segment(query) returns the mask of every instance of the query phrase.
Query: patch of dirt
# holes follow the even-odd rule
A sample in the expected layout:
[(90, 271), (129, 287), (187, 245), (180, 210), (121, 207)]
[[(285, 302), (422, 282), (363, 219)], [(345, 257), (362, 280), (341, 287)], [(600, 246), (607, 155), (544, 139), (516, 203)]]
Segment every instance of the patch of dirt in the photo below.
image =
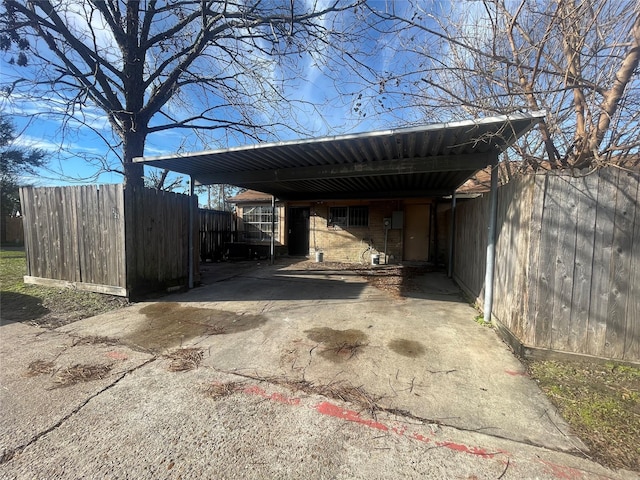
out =
[(340, 330), (336, 330), (326, 327), (321, 327), (304, 331), (310, 340), (323, 344), (320, 354), (322, 357), (333, 362), (344, 362), (354, 357), (364, 347), (368, 345), (367, 341), (368, 337), (364, 332), (354, 329)]
[(204, 392), (205, 395), (216, 400), (229, 396), (237, 392), (241, 391), (245, 388), (245, 384), (242, 382), (229, 382), (223, 383), (215, 382), (205, 387)]
[(622, 468), (640, 471), (640, 369), (621, 365), (572, 362), (542, 361), (528, 361), (528, 368), (531, 376), (558, 408), (563, 417), (590, 450), (589, 454), (601, 463), (612, 468)]
[(50, 374), (54, 371), (55, 365), (53, 361), (35, 360), (28, 365), (27, 370), (27, 376), (37, 376), (46, 374)]
[(196, 369), (200, 364), (203, 358), (203, 350), (199, 348), (182, 348), (174, 351), (165, 356), (171, 360), (168, 370), (173, 372), (186, 371)]
[(374, 266), (360, 265), (351, 263), (331, 262), (316, 263), (308, 261), (295, 264), (295, 268), (300, 268), (311, 271), (315, 270), (320, 271), (349, 271), (354, 272), (366, 279), (369, 284), (398, 298), (405, 298), (409, 293), (422, 291), (418, 278), (427, 273), (437, 271), (435, 267), (429, 264), (419, 265), (390, 265)]
[(71, 386), (76, 384), (105, 378), (110, 372), (113, 366), (109, 365), (99, 364), (95, 365), (77, 364), (70, 367), (64, 368), (58, 372), (54, 381), (56, 386), (52, 388), (59, 388)]

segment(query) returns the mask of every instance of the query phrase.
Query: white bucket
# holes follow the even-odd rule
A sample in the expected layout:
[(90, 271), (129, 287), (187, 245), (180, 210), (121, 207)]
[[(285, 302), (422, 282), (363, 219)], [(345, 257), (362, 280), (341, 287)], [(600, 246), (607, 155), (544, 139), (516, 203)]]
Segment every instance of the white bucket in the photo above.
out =
[(323, 261), (323, 252), (319, 251), (317, 251), (315, 255), (316, 261), (316, 263), (322, 263)]

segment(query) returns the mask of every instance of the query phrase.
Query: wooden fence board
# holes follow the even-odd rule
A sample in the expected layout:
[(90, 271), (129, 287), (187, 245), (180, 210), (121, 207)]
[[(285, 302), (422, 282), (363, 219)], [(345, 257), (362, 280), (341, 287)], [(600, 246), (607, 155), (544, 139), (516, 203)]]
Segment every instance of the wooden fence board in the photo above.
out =
[(636, 360), (640, 359), (640, 184), (636, 190), (635, 210), (633, 232), (633, 241), (631, 251), (631, 259), (629, 271), (629, 294), (627, 300), (626, 325), (626, 333), (623, 359), (628, 360)]
[(519, 336), (521, 332), (521, 325), (517, 320), (518, 299), (522, 293), (520, 278), (517, 274), (519, 259), (518, 241), (522, 218), (522, 186), (518, 180), (499, 188), (499, 194), (497, 214), (497, 229), (495, 283), (495, 290), (494, 294), (502, 297), (504, 301), (498, 303), (494, 309), (496, 317), (515, 334)]
[(595, 174), (582, 177), (572, 178), (571, 183), (579, 199), (577, 203), (575, 222), (576, 226), (576, 237), (575, 260), (573, 279), (572, 306), (569, 321), (569, 328), (566, 349), (572, 352), (587, 354), (588, 321), (591, 298), (591, 288), (594, 248), (594, 236), (596, 220), (596, 208), (597, 200), (598, 178)]
[(460, 201), (456, 208), (456, 225), (461, 228), (456, 228), (454, 246), (454, 277), (474, 299), (481, 299), (483, 295), (486, 252), (489, 201), (488, 197), (482, 197), (469, 201)]
[[(27, 255), (27, 275), (31, 282), (59, 281), (60, 285), (82, 284), (97, 291), (130, 293), (131, 289), (149, 290), (163, 286), (186, 285), (189, 272), (189, 210), (197, 198), (149, 189), (125, 189), (120, 185), (97, 186), (22, 188), (21, 195), (24, 214), (25, 248)], [(198, 215), (194, 219), (194, 278), (198, 277)]]
[(565, 349), (569, 333), (573, 288), (573, 274), (575, 265), (576, 247), (576, 227), (577, 205), (576, 192), (571, 183), (571, 177), (565, 176), (559, 176), (554, 179), (558, 188), (557, 197), (558, 208), (556, 212), (558, 223), (555, 234), (557, 241), (549, 246), (549, 251), (556, 251), (556, 257), (555, 261), (554, 298), (553, 309), (551, 318), (552, 330), (550, 345), (552, 349), (559, 350)]
[[(35, 236), (32, 230), (32, 223), (26, 219), (33, 219), (33, 215), (31, 213), (31, 203), (34, 197), (27, 191), (27, 187), (20, 189), (19, 193), (22, 212), (23, 230), (25, 238), (24, 240), (24, 244), (26, 259), (26, 275), (31, 275), (32, 270), (31, 266), (34, 256), (33, 249), (30, 245)], [(29, 216), (27, 218), (27, 212), (29, 212)]]
[(529, 246), (527, 270), (527, 283), (525, 288), (528, 293), (525, 297), (526, 303), (524, 311), (528, 321), (528, 330), (525, 329), (523, 341), (530, 344), (537, 344), (536, 329), (536, 323), (538, 319), (537, 307), (540, 295), (539, 294), (538, 283), (540, 250), (542, 221), (544, 213), (544, 199), (546, 195), (548, 180), (548, 176), (535, 176), (531, 202), (531, 214), (528, 232), (529, 240)]
[(198, 212), (200, 226), (199, 231), (201, 258), (203, 260), (222, 260), (224, 253), (224, 246), (237, 240), (237, 230), (234, 216), (232, 212), (213, 210), (201, 209)]
[(80, 248), (80, 236), (78, 233), (78, 210), (83, 207), (78, 205), (77, 195), (78, 187), (69, 187), (68, 197), (69, 201), (65, 206), (65, 222), (69, 234), (69, 238), (67, 254), (69, 265), (69, 275), (68, 280), (72, 282), (82, 282), (82, 277), (80, 267), (80, 260), (79, 256)]
[(562, 192), (557, 182), (550, 178), (547, 184), (541, 227), (540, 252), (537, 285), (539, 299), (545, 299), (538, 303), (536, 313), (536, 331), (535, 336), (537, 345), (546, 348), (551, 348), (552, 332), (552, 320), (555, 301), (555, 268), (557, 260), (557, 250), (551, 246), (556, 244), (556, 238), (559, 222), (559, 214), (561, 207), (559, 203), (558, 195)]
[(591, 303), (589, 317), (587, 352), (592, 355), (604, 356), (609, 299), (609, 287), (613, 234), (615, 223), (615, 204), (610, 201), (615, 202), (618, 171), (616, 170), (611, 176), (599, 171), (598, 202), (596, 210), (596, 225), (594, 243), (593, 278), (591, 292)]
[[(127, 249), (126, 276), (128, 285), (133, 289), (138, 289), (141, 293), (144, 289), (163, 288), (187, 283), (189, 268), (189, 247), (188, 243), (189, 207), (197, 198), (168, 192), (159, 192), (153, 189), (126, 188), (124, 193), (126, 201), (125, 208), (125, 222)], [(198, 274), (198, 262), (197, 257), (194, 263), (194, 279)], [(198, 217), (194, 216), (194, 229), (198, 228)], [(194, 256), (198, 250), (194, 244)], [(193, 242), (197, 242), (196, 235)]]
[[(640, 361), (640, 278), (640, 247), (639, 176), (615, 169), (603, 169), (596, 174), (573, 178), (555, 173), (535, 177), (531, 182), (532, 189), (525, 193), (526, 183), (518, 180), (500, 188), (498, 211), (499, 233), (496, 252), (497, 259), (494, 304), (495, 318), (530, 352), (537, 348), (630, 361)], [(454, 266), (454, 279), (475, 297), (481, 296), (483, 280), (477, 273), (484, 270), (484, 249), (486, 245), (486, 198), (466, 202), (459, 210), (456, 222), (456, 260)]]
[(620, 171), (617, 178), (615, 208), (614, 227), (612, 243), (609, 288), (609, 297), (605, 340), (604, 357), (622, 358), (624, 354), (627, 302), (630, 288), (629, 281), (630, 275), (629, 266), (632, 259), (631, 250), (633, 242), (632, 235), (636, 204), (636, 196), (638, 184), (628, 172)]

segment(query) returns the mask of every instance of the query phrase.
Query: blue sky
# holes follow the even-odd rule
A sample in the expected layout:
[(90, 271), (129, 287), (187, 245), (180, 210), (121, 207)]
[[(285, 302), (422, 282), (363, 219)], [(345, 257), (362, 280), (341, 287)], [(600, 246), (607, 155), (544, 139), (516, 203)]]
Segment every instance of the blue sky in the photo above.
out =
[[(346, 70), (329, 73), (321, 63), (308, 56), (301, 57), (299, 66), (301, 74), (295, 81), (288, 83), (282, 93), (287, 98), (305, 103), (296, 108), (292, 122), (305, 133), (300, 135), (283, 128), (274, 128), (267, 140), (286, 140), (303, 137), (333, 135), (376, 130), (416, 124), (422, 120), (420, 110), (391, 97), (380, 98), (375, 86), (367, 88), (359, 78)], [(18, 143), (23, 146), (43, 149), (50, 152), (50, 168), (35, 178), (25, 178), (24, 181), (38, 186), (93, 183), (119, 183), (123, 178), (117, 173), (102, 173), (98, 175), (100, 159), (119, 167), (119, 161), (106, 144), (116, 145), (118, 141), (113, 135), (102, 111), (85, 105), (82, 122), (69, 118), (63, 126), (61, 117), (54, 115), (65, 107), (52, 101), (45, 105), (14, 93), (10, 98), (0, 98), (0, 109), (13, 120), (20, 135)], [(181, 151), (192, 151), (231, 147), (255, 142), (226, 131), (218, 131), (214, 134), (197, 135), (187, 130), (166, 130), (161, 133), (147, 136), (145, 152), (147, 156), (166, 155)], [(398, 38), (374, 36), (366, 46), (370, 53), (367, 63), (381, 72), (407, 71), (412, 68), (412, 59), (398, 54)], [(8, 65), (4, 56), (0, 61), (0, 84), (24, 74), (26, 70)], [(435, 13), (449, 2), (436, 0), (422, 2), (424, 8)], [(381, 0), (371, 3), (383, 9), (388, 3)], [(194, 97), (192, 106), (197, 109), (198, 99)], [(405, 2), (395, 2), (396, 8), (404, 6)], [(359, 101), (358, 92), (365, 92)]]

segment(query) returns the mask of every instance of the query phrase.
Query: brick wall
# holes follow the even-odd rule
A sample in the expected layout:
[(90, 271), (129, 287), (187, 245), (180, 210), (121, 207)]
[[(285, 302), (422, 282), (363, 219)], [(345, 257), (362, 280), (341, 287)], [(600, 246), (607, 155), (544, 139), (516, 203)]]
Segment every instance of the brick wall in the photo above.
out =
[[(342, 262), (371, 263), (371, 252), (384, 254), (385, 232), (383, 218), (391, 218), (393, 211), (401, 209), (401, 204), (397, 201), (375, 201), (371, 202), (354, 201), (350, 202), (326, 202), (311, 204), (310, 231), (310, 256), (317, 250), (324, 252), (324, 261), (333, 262)], [(369, 207), (369, 222), (368, 227), (342, 227), (329, 225), (328, 220), (330, 207), (356, 206), (365, 205)], [(402, 230), (388, 230), (386, 252), (389, 257), (389, 264), (402, 260)], [(384, 260), (384, 255), (381, 255), (381, 264)]]

